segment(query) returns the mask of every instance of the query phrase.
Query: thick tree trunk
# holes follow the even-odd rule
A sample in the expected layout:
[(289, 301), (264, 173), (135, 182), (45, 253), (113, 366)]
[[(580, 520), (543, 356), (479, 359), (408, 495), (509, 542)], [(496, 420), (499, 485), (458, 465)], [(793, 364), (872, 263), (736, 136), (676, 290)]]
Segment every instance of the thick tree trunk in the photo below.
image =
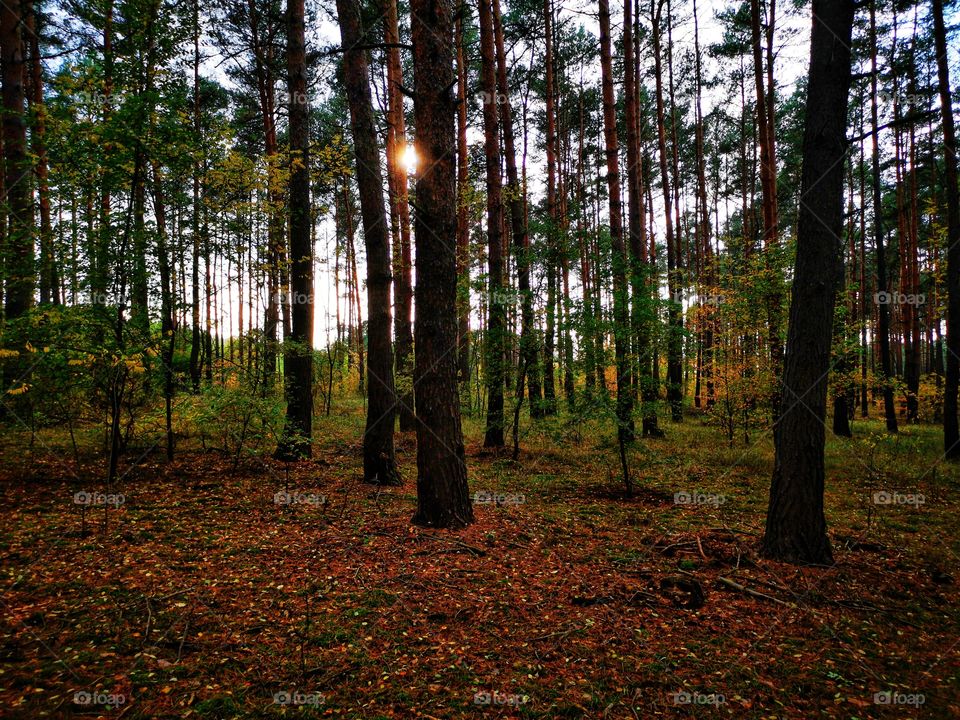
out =
[(307, 71), (305, 41), (304, 0), (287, 0), (287, 47), (289, 138), (292, 160), (289, 181), (289, 248), (291, 291), (291, 334), (285, 343), (284, 371), (287, 408), (285, 429), (276, 453), (279, 458), (293, 460), (310, 457), (312, 453), (313, 371), (313, 317), (314, 313), (313, 258), (311, 222), (309, 159), (309, 104), (307, 94)]
[(944, 139), (945, 169), (945, 191), (947, 202), (947, 291), (948, 295), (947, 320), (945, 391), (943, 410), (945, 456), (951, 459), (960, 457), (960, 426), (958, 422), (958, 389), (960, 385), (960, 195), (958, 181), (956, 135), (949, 72), (948, 54), (942, 0), (933, 0), (934, 32), (938, 71), (938, 79)]
[(4, 185), (9, 216), (6, 238), (5, 259), (6, 286), (4, 296), (6, 319), (18, 318), (33, 307), (36, 282), (34, 264), (33, 222), (28, 183), (25, 179), (31, 168), (26, 146), (26, 122), (24, 108), (24, 50), (21, 33), (22, 20), (18, 1), (0, 5), (0, 51), (2, 58), (2, 99), (4, 112), (2, 122), (3, 151), (5, 171)]
[(842, 231), (844, 159), (847, 147), (846, 123), (851, 70), (851, 44), (854, 4), (851, 0), (814, 0), (810, 64), (802, 150), (803, 160), (797, 234), (797, 250), (784, 369), (784, 386), (781, 411), (775, 433), (775, 462), (765, 529), (761, 550), (764, 557), (796, 563), (832, 564), (832, 555), (823, 508), (825, 476), (824, 457), (827, 378), (830, 362), (834, 300), (843, 273), (842, 248), (839, 241)]
[(422, 168), (416, 184), (417, 211), (415, 216), (416, 268), (415, 384), (417, 420), (418, 507), (412, 521), (417, 524), (438, 527), (462, 527), (474, 521), (466, 473), (457, 381), (456, 255), (450, 251), (456, 244), (456, 170), (454, 164), (456, 142), (452, 23), (453, 6), (449, 0), (411, 0), (417, 154)]
[(397, 400), (394, 386), (390, 302), (391, 271), (387, 220), (383, 199), (383, 178), (381, 170), (365, 50), (361, 48), (365, 41), (358, 0), (336, 0), (344, 54), (344, 76), (351, 118), (351, 126), (357, 163), (356, 172), (367, 257), (368, 341), (367, 360), (367, 416), (363, 447), (364, 481), (384, 485), (399, 485), (400, 481), (394, 454), (394, 424)]

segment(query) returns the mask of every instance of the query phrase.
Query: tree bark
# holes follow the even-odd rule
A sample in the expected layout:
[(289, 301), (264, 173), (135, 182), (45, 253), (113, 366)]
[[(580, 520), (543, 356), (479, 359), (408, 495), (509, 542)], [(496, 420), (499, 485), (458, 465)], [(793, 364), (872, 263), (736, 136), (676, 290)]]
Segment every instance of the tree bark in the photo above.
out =
[[(533, 296), (530, 283), (530, 246), (524, 207), (524, 190), (518, 177), (514, 133), (512, 123), (512, 110), (510, 101), (501, 13), (499, 0), (492, 0), (492, 4), (497, 62), (497, 82), (501, 125), (503, 130), (504, 151), (507, 175), (507, 196), (509, 200), (511, 237), (516, 266), (518, 294), (521, 306), (520, 353), (520, 364), (516, 383), (517, 391), (517, 402), (522, 401), (524, 380), (528, 381), (528, 394), (530, 399), (531, 415), (535, 415), (542, 400), (539, 374), (538, 351), (534, 328)], [(547, 26), (548, 39), (550, 30)], [(546, 0), (547, 8), (550, 0)]]
[(276, 454), (278, 458), (296, 460), (310, 457), (312, 453), (313, 373), (313, 329), (314, 301), (309, 162), (309, 105), (307, 93), (307, 73), (305, 39), (304, 0), (287, 0), (287, 54), (289, 137), (291, 156), (291, 168), (289, 178), (289, 248), (291, 292), (291, 334), (285, 343), (284, 371), (287, 408), (285, 429)]
[(960, 385), (960, 195), (958, 181), (956, 135), (949, 75), (949, 69), (942, 0), (933, 0), (933, 10), (935, 45), (937, 57), (938, 81), (944, 139), (945, 171), (944, 175), (947, 204), (947, 292), (948, 296), (947, 321), (945, 389), (943, 411), (945, 457), (952, 459), (960, 457), (960, 425), (958, 421), (958, 389)]
[(485, 156), (486, 162), (488, 275), (488, 319), (486, 335), (485, 380), (487, 391), (487, 413), (484, 447), (500, 447), (504, 445), (504, 374), (506, 330), (506, 306), (508, 299), (503, 290), (503, 242), (501, 233), (503, 224), (502, 191), (500, 169), (500, 149), (498, 115), (499, 96), (497, 88), (494, 32), (490, 0), (478, 0), (481, 50), (481, 75)]
[(3, 153), (5, 170), (4, 184), (9, 216), (6, 238), (5, 261), (6, 286), (4, 296), (6, 319), (13, 319), (21, 316), (33, 307), (35, 284), (33, 222), (28, 183), (25, 178), (30, 171), (30, 162), (27, 158), (24, 77), (24, 49), (21, 32), (22, 20), (19, 1), (0, 5), (0, 52), (2, 56), (2, 99), (4, 111), (2, 121)]
[(610, 17), (608, 0), (600, 0), (599, 7), (604, 132), (609, 208), (613, 281), (615, 355), (617, 368), (617, 404), (618, 435), (621, 445), (634, 439), (634, 428), (632, 416), (633, 404), (630, 377), (629, 340), (630, 335), (626, 270), (627, 260), (623, 236), (616, 115), (611, 54)]
[(898, 431), (892, 384), (892, 369), (890, 345), (889, 292), (884, 244), (884, 239), (880, 165), (877, 79), (878, 75), (875, 3), (870, 4), (871, 66), (871, 84), (872, 154), (874, 229), (876, 248), (877, 282), (877, 292), (875, 296), (878, 306), (878, 332), (882, 375), (879, 379), (883, 387), (884, 406), (887, 431), (893, 433)]
[(797, 236), (797, 250), (784, 369), (784, 385), (780, 415), (775, 431), (775, 462), (761, 553), (766, 557), (796, 563), (832, 564), (832, 554), (823, 507), (825, 477), (824, 456), (827, 379), (830, 362), (834, 301), (843, 273), (841, 237), (843, 209), (844, 158), (847, 147), (846, 121), (851, 71), (851, 37), (855, 4), (850, 0), (814, 0), (809, 72), (802, 153), (803, 157)]
[(424, 526), (459, 528), (474, 522), (467, 480), (457, 382), (456, 254), (457, 210), (455, 155), (456, 146), (452, 19), (452, 0), (411, 0), (415, 108), (416, 148), (422, 169), (417, 180), (415, 227), (416, 255), (415, 395), (418, 423), (417, 430), (418, 506), (412, 522)]
[(395, 309), (394, 324), (396, 375), (401, 381), (399, 412), (401, 431), (415, 430), (414, 403), (412, 384), (412, 352), (413, 348), (412, 325), (412, 264), (407, 171), (400, 153), (405, 151), (406, 139), (404, 108), (401, 86), (403, 81), (399, 47), (399, 33), (396, 0), (384, 0), (384, 23), (387, 63), (387, 86), (388, 116), (386, 157), (390, 191), (391, 219), (394, 241), (393, 263), (394, 271), (394, 295)]
[(672, 419), (677, 422), (682, 420), (682, 306), (678, 296), (681, 291), (678, 261), (678, 243), (676, 238), (673, 214), (673, 198), (670, 191), (666, 137), (660, 28), (663, 0), (652, 0), (652, 36), (656, 79), (655, 86), (661, 179), (664, 197), (667, 259), (667, 281), (670, 300), (668, 309), (667, 368), (667, 398), (670, 404)]
[(368, 339), (367, 362), (367, 416), (363, 447), (364, 481), (384, 485), (399, 485), (401, 480), (396, 466), (394, 448), (394, 424), (397, 400), (394, 387), (390, 300), (391, 270), (387, 219), (383, 199), (383, 179), (380, 164), (366, 56), (362, 47), (364, 40), (360, 9), (356, 0), (336, 0), (343, 47), (344, 78), (350, 107), (351, 125), (357, 164), (357, 177), (367, 259)]

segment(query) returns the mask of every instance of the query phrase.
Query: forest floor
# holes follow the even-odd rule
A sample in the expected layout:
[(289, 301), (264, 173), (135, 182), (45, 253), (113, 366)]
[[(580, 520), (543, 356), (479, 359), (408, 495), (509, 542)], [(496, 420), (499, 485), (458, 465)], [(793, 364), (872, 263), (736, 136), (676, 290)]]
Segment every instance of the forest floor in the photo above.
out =
[[(940, 428), (911, 425), (891, 439), (876, 422), (855, 421), (853, 440), (829, 437), (826, 511), (836, 565), (800, 568), (757, 558), (773, 458), (769, 432), (729, 446), (723, 433), (693, 414), (682, 424), (664, 422), (667, 438), (640, 442), (630, 455), (637, 494), (625, 498), (611, 427), (551, 418), (524, 430), (520, 460), (482, 450), (479, 420), (465, 421), (471, 492), (501, 493), (500, 503), (477, 504), (475, 525), (456, 533), (410, 526), (415, 503), (415, 438), (397, 435), (405, 486), (380, 490), (360, 482), (362, 409), (359, 404), (333, 418), (318, 418), (314, 460), (289, 467), (257, 456), (234, 460), (184, 439), (182, 453), (169, 465), (158, 447), (129, 452), (114, 493), (123, 493), (123, 505), (81, 512), (74, 493), (106, 490), (90, 478), (103, 477), (103, 458), (75, 465), (64, 430), (44, 431), (28, 450), (29, 435), (10, 432), (0, 438), (0, 717), (227, 718), (239, 717), (446, 718), (531, 717), (960, 718), (960, 469), (939, 462)], [(299, 505), (276, 504), (280, 492), (301, 493)], [(898, 493), (893, 504), (874, 503), (874, 492)]]

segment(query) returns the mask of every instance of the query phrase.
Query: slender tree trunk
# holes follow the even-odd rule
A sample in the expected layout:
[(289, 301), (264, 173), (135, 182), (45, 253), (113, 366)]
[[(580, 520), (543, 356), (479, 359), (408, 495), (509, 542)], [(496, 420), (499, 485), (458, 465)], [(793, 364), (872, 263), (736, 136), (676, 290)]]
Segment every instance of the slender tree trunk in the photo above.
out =
[(832, 555), (823, 508), (825, 476), (824, 457), (827, 386), (835, 295), (843, 276), (842, 249), (839, 240), (842, 232), (844, 159), (847, 147), (846, 123), (851, 70), (851, 38), (855, 4), (850, 0), (814, 0), (810, 64), (802, 150), (803, 158), (797, 236), (797, 250), (784, 369), (784, 386), (781, 411), (775, 432), (775, 461), (765, 531), (760, 550), (765, 557), (796, 563), (832, 564)]
[(31, 138), (32, 144), (32, 152), (35, 158), (35, 169), (40, 225), (39, 239), (40, 257), (40, 301), (61, 304), (59, 268), (56, 256), (51, 218), (50, 193), (48, 179), (48, 164), (46, 146), (46, 108), (43, 95), (43, 77), (35, 6), (31, 0), (24, 0), (26, 34), (30, 48), (31, 72), (31, 108), (34, 124)]
[(661, 179), (664, 197), (667, 256), (667, 276), (670, 301), (668, 311), (668, 342), (667, 395), (671, 408), (672, 419), (676, 422), (682, 421), (682, 308), (678, 298), (681, 291), (678, 261), (678, 244), (676, 240), (673, 213), (673, 200), (670, 190), (665, 122), (665, 114), (662, 72), (661, 33), (660, 29), (663, 0), (652, 0), (654, 6), (652, 12), (652, 34), (655, 69), (656, 102)]
[(157, 252), (161, 289), (161, 357), (163, 380), (163, 394), (165, 406), (166, 446), (166, 454), (169, 461), (174, 460), (175, 438), (173, 427), (173, 410), (172, 405), (175, 386), (173, 363), (176, 340), (172, 283), (167, 230), (165, 196), (163, 189), (163, 176), (159, 164), (153, 160), (152, 165), (154, 183), (153, 187), (154, 213), (157, 229)]
[(608, 0), (600, 0), (599, 7), (604, 132), (609, 206), (614, 302), (614, 333), (617, 370), (617, 405), (618, 437), (621, 448), (621, 463), (628, 494), (632, 491), (628, 470), (625, 461), (624, 444), (633, 440), (634, 430), (632, 415), (633, 405), (630, 375), (629, 344), (630, 331), (626, 272), (627, 258), (624, 244), (622, 223), (617, 130), (611, 54), (610, 17)]
[(503, 242), (501, 233), (503, 220), (498, 113), (499, 96), (497, 92), (494, 32), (490, 0), (478, 0), (481, 49), (481, 78), (483, 90), (483, 119), (485, 142), (487, 205), (488, 271), (488, 324), (486, 334), (485, 380), (488, 394), (486, 427), (484, 447), (502, 447), (504, 443), (504, 376), (507, 297), (503, 290)]
[[(460, 384), (467, 388), (470, 378), (470, 330), (469, 326), (470, 306), (470, 228), (469, 205), (469, 150), (467, 140), (467, 100), (466, 96), (467, 76), (466, 62), (464, 56), (464, 26), (462, 13), (458, 13), (456, 21), (456, 54), (458, 86), (457, 125), (457, 262), (458, 289), (457, 296), (458, 331), (458, 371)], [(466, 398), (469, 399), (469, 393), (465, 393)]]
[(656, 386), (652, 377), (652, 353), (653, 345), (652, 326), (655, 316), (646, 247), (647, 242), (646, 211), (644, 205), (643, 168), (640, 144), (634, 36), (633, 5), (635, 0), (624, 0), (624, 23), (623, 28), (625, 115), (627, 152), (628, 210), (629, 245), (632, 306), (631, 328), (637, 361), (634, 394), (638, 389), (642, 404), (642, 436), (655, 437), (664, 435), (658, 426), (656, 395)]
[(365, 481), (385, 485), (399, 485), (400, 481), (394, 454), (394, 422), (397, 400), (394, 386), (390, 304), (391, 270), (387, 219), (383, 201), (383, 183), (369, 81), (369, 71), (363, 46), (365, 37), (361, 24), (361, 15), (357, 0), (336, 0), (344, 54), (344, 75), (351, 117), (351, 126), (357, 163), (357, 175), (367, 259), (368, 335), (367, 370), (367, 417), (363, 448)]
[(401, 386), (399, 408), (400, 428), (403, 432), (415, 430), (414, 401), (412, 383), (413, 346), (412, 327), (412, 266), (407, 169), (400, 155), (406, 148), (406, 135), (403, 99), (401, 88), (403, 79), (399, 47), (399, 33), (396, 0), (384, 0), (384, 24), (387, 61), (387, 89), (388, 111), (387, 144), (387, 169), (391, 191), (390, 195), (394, 242), (394, 296), (396, 311), (394, 323), (396, 374)]
[(456, 171), (453, 158), (456, 145), (453, 55), (453, 7), (450, 0), (411, 0), (414, 71), (416, 146), (422, 169), (416, 185), (417, 210), (415, 218), (416, 268), (415, 385), (417, 416), (418, 507), (412, 521), (420, 525), (455, 528), (472, 523), (473, 515), (467, 481), (457, 382), (456, 256), (449, 251), (456, 241)]
[(872, 137), (873, 148), (872, 155), (874, 227), (876, 249), (877, 281), (877, 292), (874, 297), (877, 301), (879, 320), (878, 324), (879, 346), (882, 374), (879, 379), (883, 387), (884, 406), (887, 431), (893, 433), (898, 431), (892, 384), (892, 370), (890, 344), (889, 297), (884, 241), (879, 142), (877, 75), (877, 46), (875, 12), (875, 3), (870, 4), (871, 70), (871, 101)]
[[(782, 350), (780, 336), (780, 295), (777, 291), (772, 256), (778, 249), (777, 184), (773, 118), (769, 112), (773, 106), (772, 98), (768, 99), (764, 79), (760, 0), (751, 0), (751, 23), (758, 141), (760, 153), (760, 180), (763, 230), (762, 243), (765, 264), (772, 287), (765, 297), (768, 331), (768, 345), (773, 374), (775, 378), (780, 376), (782, 361)], [(768, 43), (772, 41), (772, 29), (766, 34)], [(767, 60), (772, 60), (772, 51), (768, 47)], [(777, 397), (771, 400), (776, 403)]]
[[(201, 167), (194, 166), (193, 170), (192, 187), (192, 223), (191, 228), (192, 244), (191, 285), (191, 347), (189, 365), (189, 371), (194, 393), (199, 393), (201, 376), (201, 341), (200, 308), (200, 207), (201, 200), (200, 179)], [(199, 0), (194, 0), (192, 7), (193, 15), (193, 129), (196, 138), (201, 138), (201, 128), (199, 86), (199, 69), (200, 61), (199, 38), (200, 33), (199, 20)]]
[[(528, 391), (531, 407), (531, 415), (535, 416), (541, 401), (541, 390), (539, 374), (538, 351), (534, 328), (533, 294), (530, 283), (530, 246), (524, 207), (525, 188), (521, 186), (518, 174), (515, 145), (501, 14), (499, 0), (492, 0), (497, 71), (498, 105), (502, 129), (507, 177), (507, 196), (509, 200), (511, 237), (517, 272), (517, 283), (521, 313), (519, 373), (516, 382), (518, 394), (516, 401), (521, 403), (524, 380), (528, 380)], [(549, 24), (546, 31), (549, 39)]]

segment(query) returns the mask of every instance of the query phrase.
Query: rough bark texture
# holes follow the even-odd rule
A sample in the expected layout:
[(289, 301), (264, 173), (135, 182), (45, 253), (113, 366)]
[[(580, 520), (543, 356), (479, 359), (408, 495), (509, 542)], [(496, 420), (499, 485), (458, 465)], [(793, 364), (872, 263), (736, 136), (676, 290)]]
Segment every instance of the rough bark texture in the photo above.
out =
[(484, 447), (500, 447), (504, 445), (504, 374), (506, 326), (506, 295), (503, 290), (503, 246), (502, 235), (503, 219), (498, 112), (499, 96), (497, 90), (492, 13), (489, 0), (479, 0), (479, 15), (481, 54), (481, 75), (486, 168), (488, 264), (488, 319), (486, 336), (485, 377), (487, 392), (487, 414)]
[(286, 459), (298, 459), (311, 456), (313, 367), (313, 258), (311, 232), (309, 159), (309, 105), (307, 95), (307, 77), (304, 17), (304, 0), (287, 0), (287, 52), (290, 148), (296, 159), (289, 176), (289, 254), (291, 269), (290, 278), (293, 302), (291, 310), (291, 335), (285, 344), (284, 372), (287, 405), (286, 426), (276, 455)]
[(395, 309), (394, 326), (396, 369), (397, 377), (402, 379), (399, 410), (401, 431), (413, 431), (415, 426), (412, 380), (413, 348), (412, 325), (412, 256), (411, 252), (407, 170), (400, 154), (405, 151), (406, 139), (404, 108), (401, 87), (403, 79), (399, 48), (399, 33), (396, 0), (384, 0), (384, 38), (387, 45), (387, 83), (388, 103), (387, 160), (391, 207), (391, 223), (394, 241), (394, 291)]
[(945, 178), (947, 205), (947, 280), (948, 302), (946, 367), (944, 405), (944, 432), (945, 454), (950, 459), (960, 457), (960, 426), (958, 422), (958, 388), (960, 384), (960, 198), (958, 188), (956, 137), (953, 113), (946, 39), (942, 0), (933, 0), (933, 13), (939, 89), (944, 136)]
[(367, 360), (367, 415), (363, 446), (364, 481), (385, 485), (400, 484), (394, 453), (394, 423), (397, 402), (394, 388), (390, 301), (391, 271), (387, 220), (383, 197), (383, 177), (380, 166), (366, 55), (362, 48), (364, 37), (357, 0), (338, 0), (337, 5), (344, 55), (344, 77), (351, 117), (351, 126), (357, 163), (357, 178), (367, 258), (368, 339)]
[(24, 110), (24, 65), (20, 7), (18, 2), (0, 5), (0, 51), (2, 55), (2, 94), (3, 110), (2, 129), (5, 172), (4, 184), (9, 218), (6, 239), (5, 258), (6, 286), (4, 296), (6, 318), (11, 319), (21, 316), (33, 306), (35, 281), (34, 258), (34, 246), (32, 234), (32, 210), (30, 206), (29, 185), (25, 178), (30, 169), (26, 144), (26, 126)]
[(775, 461), (762, 552), (765, 557), (796, 563), (830, 564), (832, 555), (823, 508), (825, 476), (824, 455), (827, 382), (830, 359), (835, 295), (844, 273), (840, 238), (842, 231), (844, 156), (847, 148), (846, 123), (851, 70), (851, 40), (854, 6), (851, 0), (814, 0), (810, 63), (803, 143), (803, 161), (797, 236), (797, 250), (784, 369), (784, 385), (780, 415), (775, 430)]
[(599, 4), (604, 132), (609, 208), (613, 278), (615, 351), (617, 368), (617, 405), (618, 435), (623, 442), (633, 440), (634, 430), (632, 417), (633, 403), (631, 392), (629, 350), (629, 322), (626, 265), (627, 261), (623, 236), (616, 116), (611, 55), (610, 14), (608, 0), (601, 0)]
[[(467, 138), (467, 107), (466, 92), (467, 72), (463, 46), (464, 36), (462, 15), (458, 15), (456, 23), (456, 54), (458, 86), (457, 127), (457, 240), (456, 244), (458, 285), (457, 300), (458, 322), (458, 364), (459, 382), (467, 388), (470, 378), (470, 336), (469, 327), (470, 305), (470, 245), (470, 220), (468, 210), (467, 194), (469, 187), (469, 152)], [(469, 391), (465, 396), (469, 398)]]
[(417, 415), (417, 489), (418, 507), (412, 522), (433, 527), (461, 527), (474, 522), (466, 471), (457, 382), (456, 252), (457, 209), (455, 155), (456, 144), (452, 22), (453, 7), (450, 0), (411, 0), (415, 100), (416, 148), (422, 169), (416, 182), (415, 230), (416, 254), (415, 395)]

